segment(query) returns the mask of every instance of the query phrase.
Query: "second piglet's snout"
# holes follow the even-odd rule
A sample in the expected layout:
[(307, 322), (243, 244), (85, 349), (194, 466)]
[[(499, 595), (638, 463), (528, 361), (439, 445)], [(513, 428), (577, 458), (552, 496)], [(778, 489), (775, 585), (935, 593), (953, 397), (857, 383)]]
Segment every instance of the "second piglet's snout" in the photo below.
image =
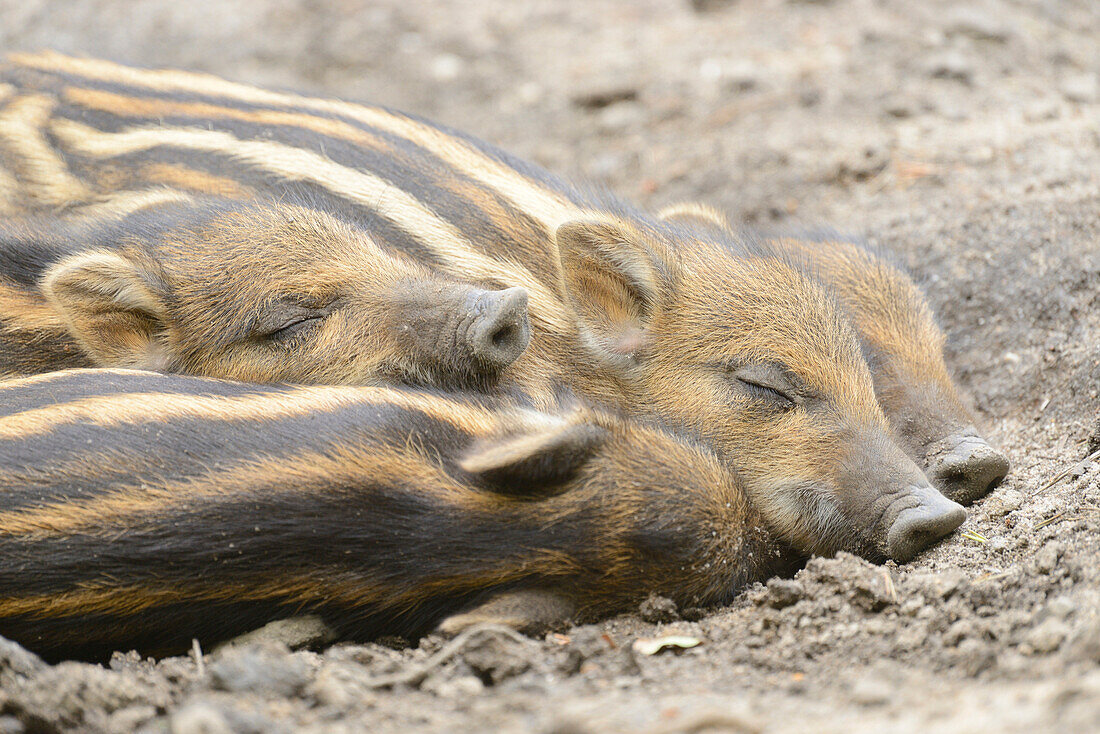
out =
[(1009, 469), (1009, 463), (1006, 457), (990, 445), (973, 426), (967, 426), (929, 447), (927, 462), (929, 479), (949, 498), (964, 504), (969, 504), (987, 494), (1004, 479)]
[(530, 339), (530, 331), (528, 319), (528, 292), (519, 286), (502, 290), (483, 291), (471, 297), (470, 312), (472, 316), (465, 334), (465, 341), (474, 359), (492, 369), (502, 369), (513, 363), (525, 351)]

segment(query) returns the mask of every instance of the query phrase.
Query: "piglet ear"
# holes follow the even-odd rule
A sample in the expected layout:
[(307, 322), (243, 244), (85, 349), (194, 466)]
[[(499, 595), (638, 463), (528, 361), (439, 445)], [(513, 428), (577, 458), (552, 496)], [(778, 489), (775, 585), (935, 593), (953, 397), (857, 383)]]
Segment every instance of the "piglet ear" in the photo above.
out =
[(460, 468), (476, 477), (485, 485), (504, 494), (519, 495), (554, 493), (571, 476), (586, 463), (607, 438), (608, 432), (604, 428), (588, 423), (556, 422), (520, 429), (502, 437), (479, 442), (459, 462)]
[(626, 369), (634, 365), (644, 352), (655, 313), (662, 308), (675, 286), (678, 272), (678, 259), (668, 247), (625, 223), (612, 220), (578, 220), (560, 224), (555, 233), (567, 301), (575, 313), (584, 343), (597, 359), (614, 368)]
[(658, 218), (664, 221), (682, 224), (697, 227), (705, 231), (712, 231), (729, 232), (732, 228), (728, 218), (716, 209), (705, 204), (694, 202), (684, 202), (667, 206), (658, 213)]
[(161, 340), (166, 324), (166, 308), (158, 293), (161, 283), (148, 269), (120, 254), (109, 251), (94, 251), (69, 257), (50, 267), (42, 277), (41, 288), (48, 301), (64, 318), (71, 333), (98, 366), (156, 369), (165, 361)]

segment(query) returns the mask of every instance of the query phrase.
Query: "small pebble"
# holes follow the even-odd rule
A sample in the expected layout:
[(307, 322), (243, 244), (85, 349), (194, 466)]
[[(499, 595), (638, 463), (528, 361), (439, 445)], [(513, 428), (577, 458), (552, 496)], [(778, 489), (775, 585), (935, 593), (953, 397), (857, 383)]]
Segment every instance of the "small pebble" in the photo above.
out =
[(958, 658), (964, 672), (970, 676), (974, 676), (996, 665), (997, 659), (994, 647), (976, 639), (964, 639), (958, 646)]
[(1046, 606), (1045, 610), (1049, 616), (1063, 620), (1069, 617), (1075, 610), (1077, 606), (1072, 599), (1066, 596), (1060, 596), (1051, 600)]
[(1052, 652), (1058, 648), (1066, 638), (1069, 630), (1065, 622), (1054, 618), (1050, 618), (1045, 621), (1030, 631), (1026, 638), (1026, 642), (1034, 652), (1041, 654)]
[(1045, 574), (1050, 574), (1057, 566), (1063, 551), (1063, 547), (1061, 543), (1057, 541), (1051, 541), (1044, 545), (1036, 554), (1033, 561), (1033, 567), (1038, 573)]
[(960, 52), (955, 50), (947, 50), (930, 57), (926, 64), (926, 71), (930, 77), (942, 79), (947, 79), (969, 84), (973, 81), (974, 71), (974, 64), (970, 59)]
[(634, 102), (624, 101), (608, 105), (599, 110), (597, 125), (603, 133), (616, 133), (621, 132), (640, 122), (643, 118), (642, 108)]
[(889, 702), (894, 695), (894, 689), (890, 682), (882, 679), (876, 675), (870, 675), (859, 678), (853, 685), (850, 694), (853, 702), (867, 707), (884, 705)]
[(610, 85), (595, 85), (577, 92), (572, 97), (573, 104), (579, 108), (592, 110), (605, 108), (617, 103), (633, 101), (638, 98), (638, 89), (632, 85), (608, 84)]
[(949, 12), (944, 27), (945, 32), (949, 35), (962, 35), (981, 40), (1003, 42), (1008, 39), (1010, 32), (995, 15), (984, 9), (960, 4)]
[(465, 699), (482, 693), (485, 689), (485, 684), (477, 677), (473, 675), (461, 675), (453, 678), (445, 679), (429, 678), (421, 687), (426, 690), (434, 693), (442, 698)]
[(433, 78), (439, 81), (452, 81), (458, 78), (461, 74), (465, 65), (464, 61), (458, 56), (448, 53), (444, 53), (436, 56), (431, 62), (430, 67), (430, 72)]
[(1066, 641), (1064, 652), (1067, 658), (1073, 661), (1077, 661), (1100, 664), (1100, 624), (1096, 624), (1096, 619), (1094, 616), (1091, 624), (1086, 624), (1080, 628)]
[(1089, 104), (1100, 101), (1100, 77), (1094, 73), (1087, 73), (1070, 76), (1064, 79), (1060, 86), (1061, 93), (1068, 101), (1076, 103)]
[(260, 628), (234, 638), (219, 646), (218, 650), (257, 644), (274, 643), (284, 645), (291, 650), (306, 648), (316, 648), (336, 639), (336, 634), (316, 615), (303, 615), (274, 621)]
[(293, 696), (304, 687), (309, 679), (309, 666), (302, 658), (272, 647), (254, 645), (241, 648), (231, 648), (219, 653), (208, 665), (211, 678), (211, 684), (214, 688), (234, 692), (250, 692), (281, 697)]
[(184, 706), (172, 713), (169, 722), (169, 731), (173, 734), (233, 734), (233, 730), (220, 710), (210, 704), (204, 703), (195, 703)]
[(1050, 99), (1044, 99), (1032, 103), (1027, 106), (1024, 111), (1024, 118), (1029, 122), (1039, 122), (1057, 119), (1061, 111), (1058, 100)]
[(758, 64), (746, 59), (741, 59), (725, 66), (722, 70), (721, 77), (723, 86), (730, 91), (741, 92), (750, 91), (760, 86), (761, 70)]
[(774, 608), (781, 609), (793, 605), (805, 596), (805, 590), (799, 581), (792, 579), (772, 578), (767, 583), (767, 603)]
[(640, 604), (639, 613), (643, 620), (652, 623), (672, 622), (680, 619), (677, 606), (674, 601), (652, 592), (647, 599)]

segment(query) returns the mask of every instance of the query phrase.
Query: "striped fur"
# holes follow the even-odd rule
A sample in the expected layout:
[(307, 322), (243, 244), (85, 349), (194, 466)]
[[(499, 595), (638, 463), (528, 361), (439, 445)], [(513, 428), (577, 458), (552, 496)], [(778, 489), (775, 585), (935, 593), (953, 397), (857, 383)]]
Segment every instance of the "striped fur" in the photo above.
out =
[[(945, 338), (922, 291), (900, 265), (886, 252), (850, 238), (828, 233), (772, 236), (759, 244), (760, 251), (788, 263), (822, 283), (836, 295), (859, 339), (873, 376), (876, 396), (890, 422), (896, 440), (917, 463), (933, 473), (938, 487), (953, 499), (971, 500), (988, 492), (1007, 470), (1007, 460), (995, 451), (976, 433), (974, 417), (964, 405), (943, 358)], [(724, 216), (702, 205), (687, 203), (665, 209), (659, 216), (707, 232), (730, 232), (734, 229)], [(1004, 469), (985, 474), (980, 466), (959, 462), (945, 471), (936, 468), (943, 453), (949, 453), (960, 435), (966, 442), (986, 444), (982, 454)]]
[[(530, 294), (531, 342), (526, 352), (502, 374), (499, 384), (547, 407), (563, 383), (587, 400), (631, 415), (662, 420), (710, 445), (739, 469), (746, 489), (791, 541), (823, 553), (861, 539), (870, 555), (887, 555), (885, 536), (892, 505), (928, 483), (917, 466), (894, 445), (858, 340), (832, 293), (787, 261), (766, 255), (751, 239), (725, 230), (704, 232), (646, 215), (606, 194), (575, 186), (461, 133), (386, 109), (274, 92), (188, 72), (133, 69), (105, 62), (44, 53), (15, 55), (0, 72), (0, 81), (18, 88), (12, 99), (47, 97), (53, 102), (44, 133), (72, 172), (94, 192), (62, 215), (77, 218), (81, 207), (108, 196), (166, 186), (196, 190), (226, 180), (259, 197), (307, 204), (369, 235), (388, 256), (409, 258), (434, 271), (485, 288), (521, 287)], [(266, 261), (217, 267), (249, 278), (227, 279), (214, 291), (225, 298), (273, 271), (272, 289), (286, 272)], [(359, 253), (349, 253), (339, 264), (357, 268)], [(154, 247), (150, 259), (165, 259)]]
[(0, 358), (2, 372), (13, 374), (83, 365), (130, 366), (258, 381), (365, 384), (382, 380), (474, 387), (488, 384), (525, 349), (529, 333), (525, 292), (490, 291), (435, 274), (404, 256), (384, 254), (367, 234), (315, 209), (300, 206), (189, 195), (165, 189), (126, 200), (122, 196), (96, 205), (70, 220), (40, 216), (0, 222), (0, 268), (9, 278), (0, 284), (0, 338), (17, 347)]
[(197, 636), (204, 646), (272, 619), (306, 610), (321, 614), (348, 638), (422, 633), (444, 617), (503, 591), (550, 590), (584, 618), (620, 611), (655, 591), (692, 605), (722, 602), (748, 583), (787, 567), (798, 556), (772, 536), (731, 472), (711, 452), (664, 431), (577, 407), (542, 413), (508, 401), (388, 388), (260, 386), (132, 371), (76, 370), (0, 383), (0, 633), (50, 657), (99, 657), (121, 647), (157, 653), (183, 647)]

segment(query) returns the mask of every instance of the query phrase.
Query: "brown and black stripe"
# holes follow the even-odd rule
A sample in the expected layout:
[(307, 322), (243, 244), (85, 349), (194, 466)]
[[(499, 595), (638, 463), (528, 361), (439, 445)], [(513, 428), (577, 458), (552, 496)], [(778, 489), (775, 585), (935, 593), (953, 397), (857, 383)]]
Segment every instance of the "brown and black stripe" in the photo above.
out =
[(0, 633), (48, 656), (96, 657), (123, 646), (158, 652), (186, 645), (194, 636), (207, 644), (279, 617), (307, 610), (321, 614), (347, 637), (424, 632), (442, 617), (501, 590), (554, 586), (588, 616), (620, 609), (653, 590), (696, 604), (723, 600), (745, 583), (773, 570), (785, 557), (746, 502), (734, 476), (708, 452), (660, 430), (573, 408), (551, 414), (484, 398), (385, 388), (260, 386), (125, 370), (74, 370), (4, 382), (0, 392)]
[(499, 286), (526, 286), (549, 322), (565, 317), (554, 287), (557, 273), (552, 234), (557, 225), (607, 203), (465, 134), (387, 109), (270, 91), (189, 72), (141, 70), (98, 61), (47, 54), (14, 54), (0, 70), (0, 81), (10, 92), (0, 102), (0, 140), (6, 176), (0, 180), (0, 195), (9, 209), (58, 209), (95, 201), (128, 200), (167, 188), (225, 196), (283, 196), (309, 201), (367, 227), (377, 240), (451, 273)]

